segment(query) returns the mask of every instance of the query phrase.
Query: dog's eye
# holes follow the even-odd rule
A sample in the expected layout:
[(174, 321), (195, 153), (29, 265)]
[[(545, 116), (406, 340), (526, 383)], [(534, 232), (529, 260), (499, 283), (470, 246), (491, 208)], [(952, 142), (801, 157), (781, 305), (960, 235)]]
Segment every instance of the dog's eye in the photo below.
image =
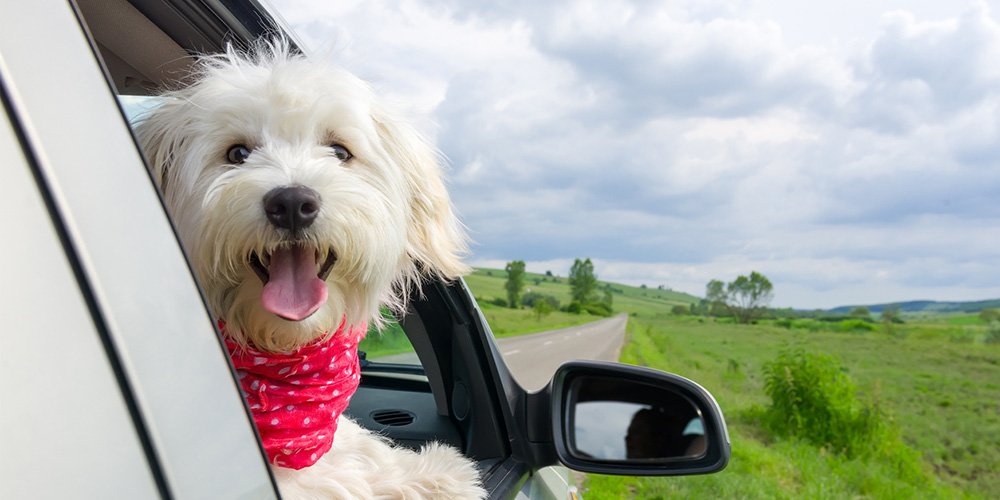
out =
[(335, 143), (330, 146), (333, 150), (334, 154), (340, 161), (345, 162), (354, 157), (353, 155), (347, 148), (340, 144)]
[(240, 144), (229, 147), (226, 157), (229, 163), (234, 164), (242, 164), (248, 158), (251, 153), (250, 149), (244, 145)]

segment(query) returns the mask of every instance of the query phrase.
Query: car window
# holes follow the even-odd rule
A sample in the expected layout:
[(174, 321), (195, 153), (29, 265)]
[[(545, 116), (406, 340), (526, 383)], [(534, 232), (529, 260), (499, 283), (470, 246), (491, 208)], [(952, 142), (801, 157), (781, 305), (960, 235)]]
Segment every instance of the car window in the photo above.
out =
[(364, 352), (366, 361), (377, 363), (390, 364), (420, 365), (420, 362), (410, 342), (398, 320), (388, 310), (382, 309), (384, 323), (381, 328), (373, 324), (369, 326), (368, 333), (358, 347), (359, 351)]

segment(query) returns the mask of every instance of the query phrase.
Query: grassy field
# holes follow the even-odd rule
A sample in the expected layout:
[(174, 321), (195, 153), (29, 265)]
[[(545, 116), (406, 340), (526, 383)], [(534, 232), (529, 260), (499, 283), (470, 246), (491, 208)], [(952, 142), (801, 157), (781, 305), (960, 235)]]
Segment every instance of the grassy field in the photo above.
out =
[[(978, 327), (929, 324), (896, 325), (892, 334), (881, 331), (862, 333), (796, 330), (766, 325), (736, 325), (665, 316), (657, 318), (630, 318), (630, 341), (622, 355), (623, 362), (645, 365), (676, 373), (698, 381), (715, 395), (727, 417), (733, 442), (733, 459), (726, 471), (710, 476), (675, 478), (623, 478), (593, 477), (586, 499), (695, 497), (730, 498), (995, 498), (1000, 486), (1000, 344), (983, 344)], [(904, 442), (922, 455), (922, 477), (907, 477), (878, 460), (851, 460), (797, 440), (772, 436), (762, 428), (754, 410), (770, 404), (763, 387), (762, 365), (787, 346), (835, 356), (866, 397), (875, 398), (893, 415)]]
[[(698, 381), (715, 395), (727, 417), (734, 453), (728, 469), (716, 475), (670, 478), (647, 478), (592, 476), (585, 486), (585, 499), (744, 498), (996, 498), (1000, 488), (1000, 342), (992, 342), (986, 326), (974, 314), (914, 318), (901, 325), (875, 325), (873, 330), (851, 328), (851, 324), (823, 323), (810, 320), (740, 325), (703, 318), (669, 315), (671, 306), (697, 300), (687, 294), (613, 285), (616, 312), (629, 312), (629, 339), (621, 361), (667, 370)], [(858, 400), (875, 401), (885, 410), (904, 445), (917, 452), (917, 469), (911, 470), (874, 458), (849, 458), (798, 439), (773, 435), (761, 423), (760, 413), (771, 403), (764, 390), (763, 365), (790, 347), (832, 356), (859, 390)], [(525, 312), (488, 306), (483, 308), (494, 331), (522, 332), (535, 326)], [(481, 303), (503, 295), (503, 271), (480, 270), (466, 280)], [(564, 278), (555, 282), (549, 277), (530, 275), (526, 282), (531, 289), (568, 301), (570, 292)], [(580, 320), (597, 319), (583, 315)]]

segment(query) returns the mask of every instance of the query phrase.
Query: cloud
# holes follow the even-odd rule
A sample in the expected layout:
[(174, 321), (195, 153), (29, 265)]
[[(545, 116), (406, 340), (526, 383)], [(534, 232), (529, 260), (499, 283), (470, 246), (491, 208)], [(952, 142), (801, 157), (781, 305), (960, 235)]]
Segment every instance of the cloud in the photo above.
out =
[(776, 304), (808, 307), (923, 298), (984, 298), (1000, 294), (985, 276), (1000, 276), (994, 253), (1000, 241), (1000, 120), (1000, 26), (984, 3), (954, 8), (951, 16), (926, 19), (904, 11), (889, 12), (865, 41), (791, 44), (778, 21), (748, 15), (753, 2), (554, 1), (468, 2), (453, 0), (390, 0), (375, 2), (281, 2), (277, 6), (313, 47), (336, 47), (336, 60), (375, 83), (389, 98), (424, 112), (438, 126), (426, 128), (451, 161), (450, 185), (457, 208), (477, 241), (473, 264), (520, 259), (564, 275), (574, 258), (593, 257), (600, 278), (669, 286), (701, 295), (709, 278), (728, 280), (755, 269), (768, 275), (776, 287)]

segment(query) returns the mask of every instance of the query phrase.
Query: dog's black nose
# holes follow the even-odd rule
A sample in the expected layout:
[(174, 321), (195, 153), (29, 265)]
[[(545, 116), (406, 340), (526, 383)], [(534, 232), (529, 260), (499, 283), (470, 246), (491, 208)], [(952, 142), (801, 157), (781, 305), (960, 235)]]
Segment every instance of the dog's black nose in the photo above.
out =
[(275, 188), (264, 197), (264, 209), (268, 219), (275, 226), (287, 229), (293, 232), (306, 228), (313, 223), (317, 216), (320, 208), (320, 201), (318, 193), (308, 187), (300, 186)]

